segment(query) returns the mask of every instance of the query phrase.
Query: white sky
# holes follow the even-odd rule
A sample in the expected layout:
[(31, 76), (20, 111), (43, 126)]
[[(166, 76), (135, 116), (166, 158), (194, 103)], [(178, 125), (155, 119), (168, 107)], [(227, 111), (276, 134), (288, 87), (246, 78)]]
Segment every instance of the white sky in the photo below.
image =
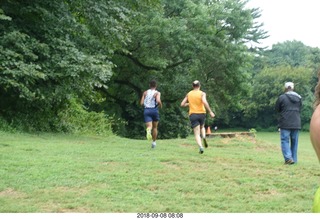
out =
[(269, 38), (260, 41), (261, 45), (270, 47), (274, 44), (283, 42), (288, 40), (291, 41), (295, 40), (303, 42), (305, 45), (313, 47), (320, 47), (320, 11), (318, 5), (320, 4), (320, 0), (250, 0), (246, 5), (250, 8), (260, 8), (262, 16), (257, 21), (264, 23), (263, 29), (268, 31)]

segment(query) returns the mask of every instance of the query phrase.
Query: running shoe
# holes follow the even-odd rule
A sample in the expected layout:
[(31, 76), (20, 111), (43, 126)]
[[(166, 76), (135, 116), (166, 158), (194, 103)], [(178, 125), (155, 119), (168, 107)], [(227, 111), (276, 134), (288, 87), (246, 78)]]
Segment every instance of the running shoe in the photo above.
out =
[(152, 129), (148, 128), (146, 130), (146, 136), (147, 140), (151, 140), (152, 139), (151, 130)]
[(209, 147), (208, 146), (208, 144), (206, 138), (203, 138), (203, 143), (205, 148)]
[(202, 147), (199, 148), (199, 153), (202, 154), (204, 153), (204, 151)]
[(151, 148), (152, 146), (153, 150), (156, 146), (156, 142), (152, 142)]

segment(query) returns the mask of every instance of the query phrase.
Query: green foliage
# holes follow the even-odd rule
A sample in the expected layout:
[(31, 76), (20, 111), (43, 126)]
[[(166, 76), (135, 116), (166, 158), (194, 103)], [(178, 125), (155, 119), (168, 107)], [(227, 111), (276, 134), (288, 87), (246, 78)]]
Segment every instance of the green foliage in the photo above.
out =
[[(159, 135), (160, 138), (171, 138), (177, 136), (185, 136), (189, 132), (184, 128), (180, 128), (180, 122), (186, 120), (183, 109), (179, 107), (184, 96), (191, 88), (191, 82), (196, 79), (201, 81), (203, 90), (207, 93), (208, 100), (214, 110), (224, 121), (230, 119), (228, 108), (241, 109), (241, 103), (234, 101), (248, 92), (247, 82), (249, 75), (246, 68), (250, 66), (251, 57), (245, 44), (248, 40), (256, 40), (263, 37), (263, 32), (259, 32), (254, 23), (256, 16), (256, 10), (246, 9), (244, 2), (235, 0), (214, 2), (186, 0), (169, 1), (164, 0), (161, 7), (149, 7), (135, 17), (135, 25), (130, 31), (132, 43), (128, 45), (127, 51), (117, 51), (112, 61), (118, 67), (114, 69), (114, 74), (108, 84), (108, 89), (104, 89), (102, 93), (107, 96), (105, 105), (118, 105), (116, 115), (128, 122), (127, 131), (121, 134), (127, 137), (140, 138), (143, 132), (134, 129), (144, 130), (141, 115), (131, 110), (138, 109), (138, 103), (143, 91), (147, 89), (148, 81), (154, 77), (159, 83), (159, 87), (165, 107), (161, 113), (162, 117)], [(114, 109), (105, 108), (109, 115)]]
[[(257, 8), (246, 8), (246, 1), (236, 0), (211, 1), (193, 0), (148, 0), (134, 1), (126, 0), (94, 1), (46, 0), (20, 1), (2, 0), (0, 6), (0, 114), (5, 123), (3, 128), (10, 127), (20, 130), (39, 131), (58, 131), (87, 132), (91, 126), (81, 129), (85, 119), (89, 119), (88, 124), (104, 119), (103, 114), (91, 112), (104, 112), (108, 115), (114, 115), (107, 120), (115, 133), (129, 138), (142, 138), (144, 134), (142, 110), (138, 102), (150, 79), (158, 80), (164, 106), (159, 127), (159, 138), (186, 137), (190, 130), (185, 110), (179, 106), (184, 96), (191, 88), (191, 82), (196, 79), (200, 80), (209, 102), (217, 116), (214, 120), (207, 120), (207, 125), (214, 123), (222, 127), (243, 127), (271, 128), (275, 126), (276, 116), (272, 106), (283, 89), (283, 84), (287, 79), (296, 82), (296, 90), (303, 98), (302, 122), (305, 128), (312, 112), (313, 91), (317, 81), (317, 72), (320, 67), (320, 49), (308, 47), (297, 41), (278, 43), (269, 51), (252, 45), (267, 36), (260, 23), (256, 22), (262, 12)], [(60, 124), (63, 113), (69, 116)], [(71, 113), (79, 113), (79, 122)], [(82, 105), (69, 104), (70, 99)], [(100, 132), (94, 129), (95, 134)]]
[(90, 134), (107, 136), (111, 134), (112, 132), (111, 126), (112, 122), (108, 119), (104, 113), (90, 112), (84, 108), (82, 104), (77, 103), (75, 100), (71, 100), (69, 106), (64, 110), (58, 113), (59, 120), (60, 120), (59, 124), (60, 128), (59, 129), (69, 133), (82, 134)]
[(0, 7), (0, 20), (9, 20), (9, 21), (13, 18), (10, 17), (5, 15), (2, 9)]
[(159, 137), (165, 139), (182, 138), (186, 138), (189, 134), (191, 130), (189, 119), (189, 118), (186, 113), (183, 113), (183, 115), (181, 115), (181, 111), (177, 105), (176, 107), (166, 108), (168, 109), (164, 108), (164, 109), (169, 112), (163, 113), (162, 112), (161, 118), (161, 122), (159, 126)]
[(31, 129), (38, 130), (50, 130), (60, 125), (55, 122), (56, 115), (64, 110), (70, 98), (75, 98), (88, 103), (97, 102), (96, 89), (104, 87), (106, 82), (110, 79), (114, 65), (109, 61), (114, 49), (120, 48), (128, 42), (127, 29), (129, 10), (123, 7), (119, 7), (116, 1), (109, 2), (99, 1), (59, 1), (37, 0), (35, 1), (2, 1), (0, 15), (0, 99), (0, 112), (7, 121), (13, 120), (16, 125), (26, 127), (32, 123)]
[[(0, 66), (1, 73), (0, 86), (1, 84), (2, 95), (5, 99), (9, 95), (14, 95), (21, 99), (25, 99), (30, 101), (41, 98), (39, 87), (35, 84), (45, 80), (46, 76), (41, 70), (41, 68), (36, 62), (38, 56), (35, 51), (39, 47), (45, 50), (47, 49), (44, 45), (31, 38), (27, 35), (17, 31), (13, 31), (6, 34), (0, 38), (0, 56), (1, 68)], [(3, 95), (3, 93), (7, 93), (7, 95)]]
[[(37, 109), (31, 112), (22, 112), (9, 116), (12, 114), (6, 114), (5, 113), (6, 117), (0, 117), (1, 121), (0, 130), (6, 131), (35, 132), (60, 132), (64, 133), (87, 134), (91, 134), (107, 136), (111, 134), (112, 132), (111, 126), (113, 122), (112, 117), (107, 117), (104, 113), (100, 112), (89, 111), (81, 104), (72, 99), (64, 108), (57, 112), (54, 112), (45, 108), (41, 110)], [(8, 116), (12, 119), (7, 119)], [(37, 111), (37, 113), (31, 113)]]
[(9, 122), (4, 119), (5, 118), (0, 117), (0, 130), (6, 132), (11, 133), (15, 133), (16, 131), (16, 129), (9, 124)]
[(272, 128), (277, 125), (277, 112), (275, 112), (274, 105), (278, 96), (284, 92), (284, 83), (287, 81), (293, 81), (295, 84), (295, 91), (301, 95), (303, 104), (301, 115), (303, 130), (308, 130), (310, 119), (313, 111), (312, 107), (314, 99), (314, 88), (317, 82), (317, 74), (319, 67), (318, 63), (320, 50), (315, 48), (311, 48), (298, 41), (286, 41), (286, 42), (273, 45), (272, 49), (262, 52), (261, 56), (255, 59), (255, 66), (251, 83), (252, 91), (249, 98), (242, 99), (246, 107), (244, 108), (242, 120), (244, 125), (248, 127), (257, 127), (263, 129)]
[(294, 67), (303, 66), (307, 67), (310, 63), (310, 55), (311, 48), (307, 46), (305, 46), (302, 42), (293, 40), (295, 41), (286, 41), (282, 43), (278, 43), (272, 46), (272, 49), (264, 52), (264, 54), (266, 58), (266, 62), (267, 62), (269, 66), (275, 66), (288, 65)]
[[(311, 105), (308, 104), (308, 98), (311, 94), (308, 85), (310, 84), (310, 80), (312, 73), (311, 69), (303, 67), (277, 66), (279, 67), (267, 68), (263, 69), (259, 74), (255, 76), (252, 83), (253, 89), (253, 93), (251, 99), (247, 99), (247, 105), (244, 112), (245, 117), (250, 119), (252, 127), (259, 126), (263, 128), (271, 127), (277, 123), (277, 113), (275, 110), (275, 104), (277, 99), (284, 91), (284, 82), (291, 81), (295, 83), (295, 91), (302, 96), (303, 104), (304, 106), (302, 116), (302, 121), (306, 122), (311, 115), (310, 110)], [(309, 112), (307, 114), (305, 109), (309, 109)]]

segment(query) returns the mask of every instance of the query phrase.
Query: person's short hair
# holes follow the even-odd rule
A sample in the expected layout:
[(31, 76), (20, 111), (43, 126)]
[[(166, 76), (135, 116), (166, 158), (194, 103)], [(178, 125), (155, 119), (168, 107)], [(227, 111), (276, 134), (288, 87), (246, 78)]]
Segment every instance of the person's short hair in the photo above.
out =
[(155, 88), (157, 86), (157, 82), (155, 80), (151, 80), (149, 83), (150, 88)]
[(200, 81), (196, 80), (195, 81), (194, 80), (192, 84), (193, 86), (194, 87), (199, 87), (200, 85)]
[(286, 82), (285, 84), (285, 88), (288, 89), (294, 89), (294, 83), (292, 82)]

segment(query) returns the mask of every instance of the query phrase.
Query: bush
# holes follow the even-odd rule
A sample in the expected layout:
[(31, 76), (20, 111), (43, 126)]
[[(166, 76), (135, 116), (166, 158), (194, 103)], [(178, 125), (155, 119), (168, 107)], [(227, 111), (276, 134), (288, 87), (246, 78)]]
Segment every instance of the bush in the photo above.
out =
[(2, 117), (0, 117), (0, 130), (7, 132), (16, 132), (16, 129), (11, 125)]
[(302, 126), (302, 131), (306, 131), (309, 132), (310, 130), (310, 123), (307, 123)]
[(83, 106), (83, 105), (78, 103), (74, 100), (71, 100), (68, 108), (58, 113), (59, 120), (59, 129), (69, 133), (82, 134), (94, 134), (107, 136), (112, 134), (111, 121), (107, 118), (105, 114), (101, 112), (100, 113), (96, 112), (88, 112)]
[(112, 134), (111, 124), (113, 120), (108, 118), (104, 113), (94, 112), (90, 112), (85, 109), (82, 104), (78, 103), (76, 100), (72, 100), (62, 108), (56, 112), (45, 107), (38, 109), (28, 110), (17, 112), (12, 112), (0, 117), (0, 130), (14, 132), (18, 131), (25, 132), (59, 132), (77, 134), (90, 134), (107, 136)]

